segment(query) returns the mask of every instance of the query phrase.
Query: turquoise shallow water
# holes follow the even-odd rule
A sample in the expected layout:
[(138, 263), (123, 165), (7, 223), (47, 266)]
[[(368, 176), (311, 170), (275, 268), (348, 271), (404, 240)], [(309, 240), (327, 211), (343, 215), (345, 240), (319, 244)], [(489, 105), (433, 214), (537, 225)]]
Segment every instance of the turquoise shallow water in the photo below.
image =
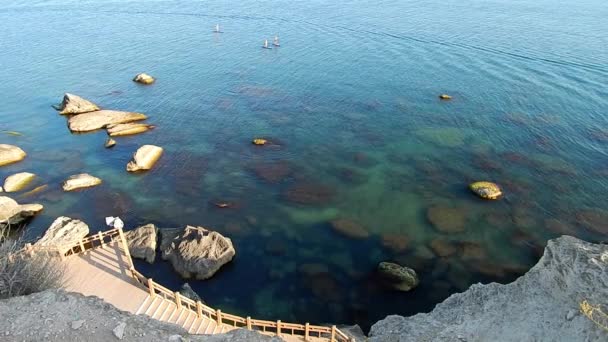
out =
[[(19, 144), (29, 155), (24, 162), (0, 168), (0, 178), (21, 171), (35, 172), (50, 190), (19, 201), (37, 201), (45, 205), (45, 213), (31, 222), (26, 233), (37, 236), (59, 215), (77, 216), (101, 231), (104, 216), (121, 215), (129, 228), (152, 221), (162, 227), (201, 225), (220, 231), (233, 239), (238, 257), (211, 280), (190, 282), (208, 303), (223, 310), (274, 320), (369, 324), (389, 314), (411, 314), (431, 310), (436, 303), (476, 282), (511, 281), (536, 262), (547, 239), (566, 233), (595, 241), (604, 240), (608, 231), (607, 179), (608, 105), (608, 5), (603, 1), (587, 0), (556, 7), (553, 1), (377, 1), (372, 4), (352, 1), (241, 2), (159, 1), (9, 1), (0, 10), (1, 130), (16, 130), (24, 136), (0, 135), (0, 143)], [(65, 119), (50, 107), (71, 91), (106, 108), (146, 112), (157, 129), (144, 134), (120, 139), (113, 150), (104, 149), (105, 132), (70, 135)], [(393, 260), (415, 268), (421, 279), (420, 287), (408, 293), (393, 292), (382, 285), (374, 271), (378, 261)], [(125, 165), (138, 145), (150, 143), (165, 147), (165, 154), (153, 171), (138, 175), (126, 174)], [(506, 196), (498, 202), (482, 202), (468, 193), (465, 185), (482, 178), (503, 184)], [(68, 175), (87, 171), (105, 180), (101, 187), (65, 195), (58, 188)], [(137, 265), (146, 274), (176, 289), (183, 282), (164, 262)], [(365, 239), (352, 239), (335, 233), (329, 222), (337, 217), (359, 223), (370, 235)], [(429, 221), (429, 210), (441, 217), (456, 211), (446, 221), (461, 223), (463, 232), (443, 232)], [(146, 88), (130, 81), (142, 70), (156, 76), (159, 82)], [(249, 140), (262, 135), (280, 145), (269, 148), (253, 148)], [(272, 50), (260, 49), (261, 42), (278, 34), (283, 46)], [(308, 204), (295, 202), (294, 189), (308, 193)], [(216, 201), (234, 202), (235, 208), (217, 209)], [(436, 98), (443, 92), (455, 97), (449, 102)], [(222, 24), (223, 34), (211, 33), (216, 22)]]

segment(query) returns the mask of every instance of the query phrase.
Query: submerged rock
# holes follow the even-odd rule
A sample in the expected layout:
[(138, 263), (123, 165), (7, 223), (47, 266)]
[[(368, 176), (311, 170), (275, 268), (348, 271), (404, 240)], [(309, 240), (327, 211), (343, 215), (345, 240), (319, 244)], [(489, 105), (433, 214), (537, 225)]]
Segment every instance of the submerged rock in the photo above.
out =
[(143, 133), (155, 127), (152, 125), (140, 123), (125, 123), (123, 124), (115, 124), (107, 126), (107, 131), (108, 135), (112, 137), (121, 136), (131, 135)]
[(225, 264), (232, 260), (236, 253), (230, 239), (225, 237), (218, 233), (202, 227), (197, 227), (187, 226), (185, 229), (163, 230), (161, 243), (162, 259), (170, 261), (173, 267), (182, 277), (186, 278), (207, 279), (211, 277)]
[(128, 163), (127, 167), (127, 171), (132, 172), (144, 170), (148, 170), (152, 168), (163, 153), (163, 149), (160, 147), (152, 145), (142, 145), (136, 152), (133, 156), (133, 159)]
[(427, 209), (427, 218), (432, 225), (438, 230), (445, 233), (456, 233), (465, 231), (466, 218), (466, 214), (463, 209), (449, 207), (437, 206)]
[(608, 211), (603, 209), (595, 208), (591, 208), (576, 212), (575, 216), (580, 224), (581, 224), (586, 228), (590, 230), (604, 235), (608, 235)]
[(69, 93), (65, 93), (61, 105), (56, 108), (60, 114), (78, 114), (96, 111), (100, 109), (98, 106), (90, 101), (86, 100), (79, 96)]
[[(593, 244), (568, 236), (564, 236), (557, 239), (550, 240), (540, 261), (523, 276), (510, 284), (502, 285), (497, 283), (473, 285), (463, 293), (454, 294), (442, 303), (438, 304), (432, 312), (406, 317), (391, 315), (373, 325), (370, 332), (369, 342), (400, 341), (454, 341), (456, 336), (461, 341), (606, 341), (606, 331), (583, 314), (569, 320), (571, 310), (578, 310), (585, 301), (594, 306), (604, 305), (608, 296), (608, 247), (604, 244)], [(594, 317), (600, 317), (601, 313), (595, 310)]]
[(70, 249), (75, 242), (81, 240), (89, 234), (89, 228), (87, 224), (79, 220), (63, 216), (56, 219), (46, 231), (42, 238), (34, 244), (38, 246), (48, 246), (65, 247), (60, 251), (64, 252)]
[(351, 220), (341, 218), (343, 219), (335, 219), (330, 222), (333, 229), (340, 234), (350, 238), (357, 239), (363, 239), (369, 237), (369, 232), (361, 225)]
[(147, 85), (151, 84), (155, 82), (155, 78), (145, 73), (140, 73), (134, 77), (133, 81), (142, 84)]
[(394, 233), (381, 234), (381, 242), (384, 247), (395, 253), (399, 253), (404, 252), (409, 247), (410, 239), (406, 235)]
[(292, 172), (291, 167), (289, 163), (285, 161), (276, 161), (278, 162), (266, 163), (260, 163), (253, 165), (252, 169), (256, 176), (270, 183), (277, 183), (282, 181), (286, 178), (289, 177)]
[(470, 184), (469, 189), (474, 193), (481, 198), (491, 200), (495, 200), (502, 196), (502, 191), (498, 185), (494, 183), (486, 181), (479, 181)]
[(26, 204), (20, 205), (14, 200), (8, 197), (0, 196), (0, 229), (21, 224), (28, 219), (38, 214), (43, 210), (43, 206), (39, 204)]
[(378, 266), (378, 271), (381, 276), (387, 281), (388, 285), (394, 289), (401, 291), (409, 291), (415, 287), (419, 284), (419, 280), (417, 275), (415, 271), (407, 267), (401, 266), (397, 264), (389, 262), (381, 262)]
[(300, 204), (325, 204), (331, 201), (334, 195), (332, 189), (324, 185), (312, 183), (299, 183), (286, 190), (284, 193), (284, 197), (289, 201)]
[(111, 148), (115, 146), (116, 145), (116, 141), (114, 139), (110, 138), (108, 138), (105, 143), (104, 146), (106, 148)]
[(4, 185), (4, 192), (15, 192), (23, 190), (26, 187), (36, 178), (36, 174), (25, 172), (14, 174), (6, 178)]
[(26, 153), (20, 148), (16, 146), (12, 145), (4, 144), (0, 144), (0, 166), (11, 164), (22, 160), (26, 157)]
[(73, 132), (88, 132), (108, 127), (110, 125), (128, 123), (136, 121), (144, 120), (147, 118), (145, 114), (140, 113), (109, 110), (100, 110), (98, 111), (90, 112), (70, 117), (68, 121), (69, 129)]
[(98, 185), (102, 183), (102, 180), (89, 174), (84, 173), (70, 176), (62, 185), (63, 191), (71, 191), (83, 188), (93, 187)]
[(149, 263), (153, 263), (156, 255), (158, 228), (153, 224), (146, 224), (148, 225), (141, 226), (133, 230), (126, 232), (125, 235), (130, 252), (133, 257), (143, 259)]
[(437, 256), (442, 257), (447, 257), (455, 254), (458, 250), (458, 249), (452, 242), (445, 240), (440, 239), (436, 238), (438, 239), (433, 239), (430, 243), (430, 247)]

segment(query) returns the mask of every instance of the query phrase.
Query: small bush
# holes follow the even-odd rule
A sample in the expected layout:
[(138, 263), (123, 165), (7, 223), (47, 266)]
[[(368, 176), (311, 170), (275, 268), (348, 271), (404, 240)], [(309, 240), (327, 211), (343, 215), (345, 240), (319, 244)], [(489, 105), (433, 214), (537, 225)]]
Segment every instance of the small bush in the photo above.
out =
[(45, 253), (34, 253), (28, 254), (23, 251), (25, 243), (21, 237), (11, 237), (7, 229), (0, 231), (0, 299), (29, 294), (49, 289), (62, 287), (65, 274), (65, 268), (62, 262), (55, 257), (51, 257)]

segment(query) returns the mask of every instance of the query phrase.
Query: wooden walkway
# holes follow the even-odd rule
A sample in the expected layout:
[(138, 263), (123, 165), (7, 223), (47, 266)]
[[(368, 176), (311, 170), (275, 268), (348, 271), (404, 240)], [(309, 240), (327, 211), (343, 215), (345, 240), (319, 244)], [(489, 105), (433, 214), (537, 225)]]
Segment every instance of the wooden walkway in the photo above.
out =
[[(104, 242), (105, 237), (100, 232), (98, 236), (94, 236), (81, 241), (67, 252), (60, 250), (67, 269), (64, 288), (69, 291), (98, 297), (120, 309), (135, 314), (144, 314), (161, 321), (179, 325), (192, 334), (214, 334), (225, 333), (238, 328), (244, 328), (268, 335), (278, 335), (287, 342), (305, 341), (316, 342), (339, 341), (352, 341), (336, 328), (323, 327), (257, 320), (226, 314), (190, 300), (165, 288), (140, 274), (134, 269), (125, 243), (116, 234), (117, 240), (110, 236), (110, 241)], [(101, 241), (100, 245), (95, 246), (94, 241)], [(121, 229), (120, 237), (125, 238)], [(30, 251), (36, 247), (29, 246)]]

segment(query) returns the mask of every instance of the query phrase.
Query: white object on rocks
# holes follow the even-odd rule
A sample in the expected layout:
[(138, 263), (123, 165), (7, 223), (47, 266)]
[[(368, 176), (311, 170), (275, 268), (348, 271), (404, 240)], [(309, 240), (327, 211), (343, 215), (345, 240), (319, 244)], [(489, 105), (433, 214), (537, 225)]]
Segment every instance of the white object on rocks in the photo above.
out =
[(105, 217), (106, 225), (107, 225), (114, 228), (120, 229), (124, 228), (124, 222), (118, 217)]

